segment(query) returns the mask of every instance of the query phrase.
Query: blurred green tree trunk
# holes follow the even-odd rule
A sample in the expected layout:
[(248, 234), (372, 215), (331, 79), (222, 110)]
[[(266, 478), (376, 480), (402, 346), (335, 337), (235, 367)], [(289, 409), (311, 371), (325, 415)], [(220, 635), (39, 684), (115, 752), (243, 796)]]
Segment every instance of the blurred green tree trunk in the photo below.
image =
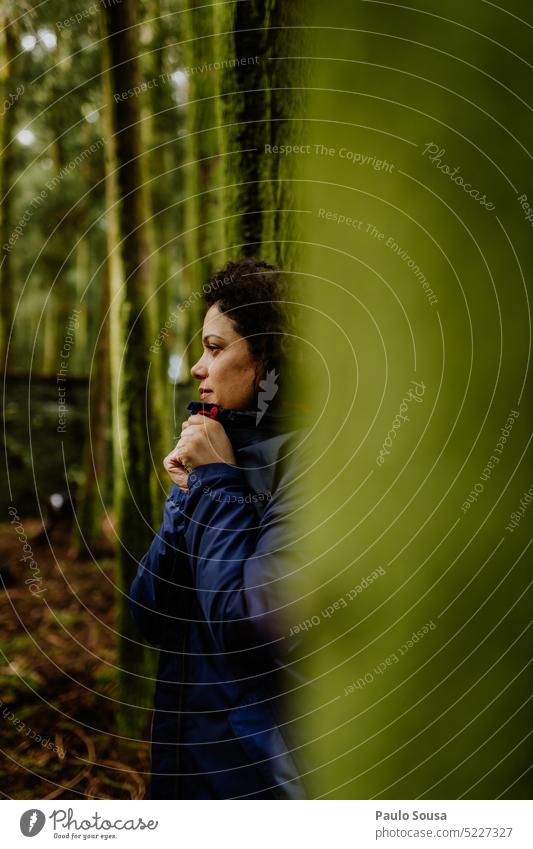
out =
[[(493, 44), (513, 44), (514, 56), (531, 61), (531, 35), (499, 7), (487, 6), (483, 14), (483, 40), (478, 36), (479, 10), (457, 0), (446, 3), (447, 20), (413, 7), (339, 1), (334, 4), (311, 4), (307, 18), (313, 39), (306, 52), (316, 55), (309, 98), (305, 164), (306, 251), (301, 264), (310, 309), (301, 336), (318, 341), (326, 365), (322, 369), (310, 344), (307, 371), (314, 373), (313, 401), (317, 422), (309, 441), (318, 461), (311, 467), (303, 534), (315, 552), (307, 575), (319, 594), (319, 625), (309, 633), (310, 677), (317, 681), (315, 711), (309, 704), (306, 717), (317, 756), (316, 795), (325, 798), (409, 799), (530, 798), (530, 758), (525, 743), (531, 732), (531, 569), (526, 564), (532, 524), (509, 531), (506, 523), (531, 483), (531, 408), (525, 381), (530, 357), (530, 295), (521, 272), (531, 264), (531, 226), (517, 200), (521, 192), (532, 198), (530, 150), (525, 145), (532, 117), (523, 67), (508, 61)], [(433, 144), (443, 161), (430, 162), (426, 154)], [(413, 386), (425, 396), (409, 406)], [(511, 434), (505, 422), (520, 414)], [(504, 449), (496, 447), (500, 433), (508, 440)], [(491, 199), (487, 208), (475, 196)]]

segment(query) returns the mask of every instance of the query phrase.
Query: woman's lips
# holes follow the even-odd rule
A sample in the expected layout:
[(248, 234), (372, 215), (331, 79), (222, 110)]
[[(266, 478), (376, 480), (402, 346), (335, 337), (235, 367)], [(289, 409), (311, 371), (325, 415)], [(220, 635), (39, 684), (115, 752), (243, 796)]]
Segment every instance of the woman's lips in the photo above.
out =
[(199, 392), (201, 396), (202, 397), (204, 397), (206, 395), (211, 393), (211, 390), (207, 389), (200, 389)]

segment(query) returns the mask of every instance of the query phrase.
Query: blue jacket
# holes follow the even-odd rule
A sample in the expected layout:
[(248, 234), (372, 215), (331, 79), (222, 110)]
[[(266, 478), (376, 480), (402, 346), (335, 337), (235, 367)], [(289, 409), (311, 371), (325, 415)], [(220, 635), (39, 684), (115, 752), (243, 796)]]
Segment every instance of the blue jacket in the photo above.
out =
[(165, 505), (162, 526), (142, 560), (131, 589), (130, 611), (145, 640), (161, 648), (152, 725), (152, 764), (151, 799), (306, 798), (302, 777), (302, 741), (298, 738), (296, 719), (290, 722), (284, 708), (287, 695), (302, 686), (297, 659), (298, 640), (289, 635), (297, 615), (292, 601), (302, 568), (294, 554), (292, 516), (297, 507), (295, 458), (303, 431), (280, 432), (279, 419), (266, 415), (257, 426), (255, 412), (224, 410), (193, 401), (188, 411), (211, 410), (222, 422), (235, 450), (236, 465), (214, 463), (197, 467), (189, 477), (188, 494), (173, 485)]

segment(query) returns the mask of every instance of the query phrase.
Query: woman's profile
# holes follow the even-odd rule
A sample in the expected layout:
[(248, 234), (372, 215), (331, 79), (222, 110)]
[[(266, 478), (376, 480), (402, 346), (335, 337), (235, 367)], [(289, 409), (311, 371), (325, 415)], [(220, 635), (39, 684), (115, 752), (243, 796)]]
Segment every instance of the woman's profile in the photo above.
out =
[(200, 401), (189, 404), (180, 439), (163, 463), (173, 485), (165, 505), (162, 525), (141, 562), (131, 592), (131, 613), (143, 637), (161, 649), (152, 726), (152, 760), (151, 799), (306, 798), (293, 723), (284, 720), (283, 697), (296, 684), (291, 678), (295, 640), (290, 636), (291, 604), (289, 585), (302, 566), (293, 552), (291, 518), (295, 510), (296, 456), (305, 430), (292, 413), (287, 415), (281, 384), (288, 374), (284, 351), (288, 335), (280, 274), (269, 264), (252, 258), (228, 263), (208, 284), (202, 336), (203, 354), (190, 371), (199, 384)]

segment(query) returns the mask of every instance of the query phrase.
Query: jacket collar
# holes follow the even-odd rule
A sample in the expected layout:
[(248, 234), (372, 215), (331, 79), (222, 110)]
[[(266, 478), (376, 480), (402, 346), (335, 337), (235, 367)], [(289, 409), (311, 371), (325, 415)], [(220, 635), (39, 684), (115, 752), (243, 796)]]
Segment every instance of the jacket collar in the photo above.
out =
[(261, 414), (255, 410), (227, 409), (220, 406), (206, 402), (190, 402), (187, 408), (191, 414), (202, 414), (221, 422), (226, 429), (249, 428), (256, 430), (277, 430), (277, 425), (280, 417), (267, 413)]
[(203, 414), (218, 421), (223, 425), (234, 448), (240, 448), (297, 430), (300, 427), (305, 427), (307, 423), (300, 415), (284, 412), (277, 410), (273, 411), (269, 410), (262, 415), (256, 410), (229, 409), (207, 402), (193, 402), (189, 403), (187, 409), (191, 415), (196, 414)]
[(264, 440), (288, 429), (288, 421), (285, 427), (277, 417), (267, 413), (258, 420), (258, 413), (253, 410), (228, 409), (206, 402), (190, 402), (187, 408), (191, 415), (198, 414), (205, 415), (220, 422), (223, 426), (234, 447), (238, 449)]

